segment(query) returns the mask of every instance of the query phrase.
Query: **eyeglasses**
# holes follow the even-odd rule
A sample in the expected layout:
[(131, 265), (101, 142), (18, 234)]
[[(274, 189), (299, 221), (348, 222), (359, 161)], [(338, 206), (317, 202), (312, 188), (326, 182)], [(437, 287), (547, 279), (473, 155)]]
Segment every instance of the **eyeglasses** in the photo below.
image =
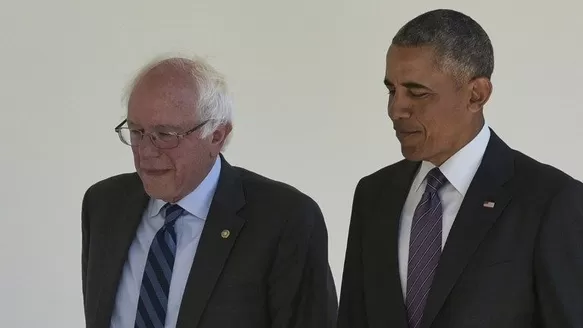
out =
[(169, 149), (177, 147), (181, 139), (190, 134), (196, 131), (208, 123), (209, 120), (204, 121), (193, 128), (183, 133), (171, 132), (151, 132), (147, 133), (142, 130), (128, 128), (122, 126), (128, 121), (125, 118), (114, 130), (118, 135), (121, 142), (132, 147), (137, 147), (143, 139), (144, 135), (148, 135), (154, 146), (161, 149)]

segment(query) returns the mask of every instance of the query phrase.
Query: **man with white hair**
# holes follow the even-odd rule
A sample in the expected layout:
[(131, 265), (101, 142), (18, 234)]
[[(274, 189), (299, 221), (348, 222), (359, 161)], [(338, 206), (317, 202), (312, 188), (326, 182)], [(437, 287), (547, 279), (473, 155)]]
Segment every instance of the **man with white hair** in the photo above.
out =
[(127, 118), (115, 128), (122, 142), (132, 148), (136, 173), (118, 175), (96, 183), (85, 192), (82, 209), (82, 288), (87, 328), (166, 327), (191, 328), (334, 327), (337, 306), (336, 291), (329, 267), (327, 230), (320, 208), (311, 198), (292, 187), (229, 164), (221, 153), (232, 126), (231, 118), (232, 106), (223, 77), (204, 61), (181, 58), (168, 58), (149, 65), (138, 74), (129, 93)]

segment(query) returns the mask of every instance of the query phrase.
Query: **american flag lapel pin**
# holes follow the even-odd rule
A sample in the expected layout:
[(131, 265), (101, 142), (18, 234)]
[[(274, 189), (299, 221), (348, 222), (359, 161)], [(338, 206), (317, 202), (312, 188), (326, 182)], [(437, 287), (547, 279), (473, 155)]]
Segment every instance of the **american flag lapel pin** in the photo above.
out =
[(490, 208), (494, 208), (495, 204), (494, 202), (490, 201), (486, 201), (483, 203), (483, 207)]

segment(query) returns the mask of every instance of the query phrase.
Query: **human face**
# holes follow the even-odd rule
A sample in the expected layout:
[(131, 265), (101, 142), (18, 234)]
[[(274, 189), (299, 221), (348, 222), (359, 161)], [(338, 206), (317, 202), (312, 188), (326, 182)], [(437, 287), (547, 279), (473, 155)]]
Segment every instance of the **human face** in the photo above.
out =
[[(161, 149), (154, 146), (150, 138), (145, 135), (139, 145), (132, 147), (135, 167), (147, 193), (152, 197), (169, 202), (176, 202), (196, 188), (208, 173), (221, 149), (229, 129), (221, 125), (212, 135), (206, 138), (201, 138), (199, 130), (187, 135), (180, 139), (177, 147), (168, 149)], [(128, 126), (132, 129), (138, 129), (147, 132), (166, 132), (183, 133), (202, 123), (197, 116), (196, 106), (197, 98), (193, 82), (182, 73), (167, 68), (159, 67), (151, 70), (143, 77), (132, 92), (128, 105)]]
[[(387, 54), (386, 63), (385, 84), (389, 91), (388, 114), (393, 123), (403, 156), (411, 161), (429, 161), (438, 167), (467, 143), (477, 134), (483, 123), (481, 109), (489, 95), (490, 89), (484, 87), (484, 80), (464, 82), (456, 81), (452, 75), (442, 71), (437, 64), (434, 50), (429, 47), (403, 47), (391, 45)], [(491, 86), (487, 80), (487, 85)]]

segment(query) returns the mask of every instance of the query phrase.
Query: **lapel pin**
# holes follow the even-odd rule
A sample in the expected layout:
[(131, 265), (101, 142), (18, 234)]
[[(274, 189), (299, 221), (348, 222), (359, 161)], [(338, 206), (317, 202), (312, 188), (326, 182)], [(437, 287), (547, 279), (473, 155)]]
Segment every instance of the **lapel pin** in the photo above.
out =
[(494, 208), (495, 204), (495, 203), (490, 201), (486, 201), (483, 203), (483, 207), (490, 208)]
[(221, 232), (221, 236), (223, 239), (227, 239), (230, 235), (230, 231), (226, 229)]

